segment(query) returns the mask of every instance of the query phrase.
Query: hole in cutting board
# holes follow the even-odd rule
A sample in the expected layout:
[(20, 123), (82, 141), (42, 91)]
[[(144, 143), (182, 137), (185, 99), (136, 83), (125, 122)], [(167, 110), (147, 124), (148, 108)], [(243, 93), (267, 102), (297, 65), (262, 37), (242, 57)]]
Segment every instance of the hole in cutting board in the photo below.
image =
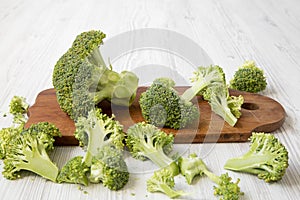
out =
[(257, 104), (253, 103), (243, 103), (241, 107), (247, 110), (255, 110), (259, 109), (259, 106)]

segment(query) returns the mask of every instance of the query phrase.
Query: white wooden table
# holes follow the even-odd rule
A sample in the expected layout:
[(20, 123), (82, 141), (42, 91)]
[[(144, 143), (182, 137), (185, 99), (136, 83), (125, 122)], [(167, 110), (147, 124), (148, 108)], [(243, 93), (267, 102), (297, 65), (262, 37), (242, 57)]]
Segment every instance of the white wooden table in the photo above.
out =
[[(107, 40), (128, 31), (132, 31), (143, 28), (163, 29), (181, 34), (193, 41), (204, 50), (214, 63), (223, 67), (228, 78), (232, 77), (234, 70), (246, 60), (255, 60), (258, 65), (265, 70), (268, 82), (268, 87), (262, 94), (273, 98), (281, 103), (286, 111), (286, 120), (281, 128), (273, 133), (286, 145), (289, 151), (290, 165), (283, 179), (277, 183), (267, 184), (253, 175), (228, 172), (232, 177), (241, 179), (240, 185), (245, 194), (243, 199), (298, 199), (300, 195), (300, 136), (300, 80), (300, 0), (266, 0), (240, 1), (236, 0), (212, 1), (174, 1), (168, 0), (162, 1), (128, 0), (124, 1), (72, 0), (0, 0), (0, 83), (1, 115), (6, 112), (11, 98), (15, 95), (26, 96), (29, 103), (33, 104), (36, 96), (40, 91), (52, 87), (52, 70), (57, 60), (69, 47), (75, 36), (81, 32), (93, 29), (99, 29), (107, 34)], [(120, 199), (140, 200), (145, 199), (169, 199), (165, 196), (158, 193), (153, 194), (146, 191), (146, 185), (145, 181), (152, 173), (132, 173), (129, 183), (121, 190), (116, 192), (108, 190), (100, 184), (79, 188), (78, 185), (52, 183), (30, 173), (25, 173), (27, 177), (14, 181), (9, 181), (0, 176), (0, 199), (109, 199), (113, 200)], [(240, 155), (248, 150), (248, 143), (228, 143), (224, 144), (211, 144), (175, 145), (176, 150), (185, 150), (201, 154), (210, 169), (218, 174), (225, 172), (223, 165), (228, 158)], [(214, 199), (212, 188), (213, 184), (206, 178), (200, 178), (193, 186), (188, 186), (182, 177), (177, 177), (175, 187), (191, 193), (183, 199)], [(165, 58), (163, 54), (154, 54), (149, 57), (146, 53), (140, 52), (136, 55), (123, 58), (129, 63), (146, 65), (146, 63), (176, 66), (173, 70), (183, 73), (192, 73), (186, 68), (180, 68), (177, 59)], [(70, 157), (83, 153), (79, 147), (57, 147), (50, 155), (60, 168)], [(1, 128), (9, 126), (11, 118), (1, 118)], [(126, 64), (122, 65), (116, 61), (116, 70), (129, 69)], [(141, 74), (141, 80), (145, 80), (151, 73)], [(152, 74), (158, 77), (159, 71)], [(3, 166), (2, 161), (0, 165), (1, 171)]]

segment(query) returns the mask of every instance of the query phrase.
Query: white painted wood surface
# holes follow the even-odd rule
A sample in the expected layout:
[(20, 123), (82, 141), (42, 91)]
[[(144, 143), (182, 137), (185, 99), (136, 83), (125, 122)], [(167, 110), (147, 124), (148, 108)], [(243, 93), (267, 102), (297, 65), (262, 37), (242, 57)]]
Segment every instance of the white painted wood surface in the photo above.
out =
[[(288, 147), (290, 158), (290, 165), (283, 179), (277, 183), (267, 184), (251, 175), (228, 172), (232, 177), (241, 179), (240, 185), (245, 194), (243, 199), (298, 199), (300, 195), (300, 132), (300, 110), (300, 1), (296, 0), (255, 0), (251, 1), (241, 0), (207, 1), (163, 0), (150, 1), (140, 0), (110, 1), (88, 0), (84, 1), (74, 0), (0, 0), (0, 65), (1, 69), (0, 78), (0, 107), (1, 115), (7, 111), (9, 101), (13, 95), (19, 95), (27, 97), (28, 101), (33, 104), (36, 96), (40, 91), (52, 87), (52, 70), (57, 60), (69, 47), (75, 36), (80, 32), (92, 29), (99, 29), (106, 33), (108, 38), (113, 37), (121, 33), (142, 28), (150, 28), (165, 29), (178, 32), (193, 40), (206, 51), (214, 63), (223, 67), (228, 77), (231, 77), (235, 69), (246, 60), (252, 59), (265, 70), (268, 81), (268, 88), (262, 93), (279, 101), (284, 107), (287, 113), (286, 120), (282, 127), (274, 133)], [(125, 188), (117, 192), (109, 191), (100, 184), (83, 187), (79, 189), (77, 185), (52, 183), (30, 173), (26, 173), (26, 178), (14, 181), (9, 181), (0, 176), (0, 199), (7, 199), (102, 199), (114, 200), (119, 199), (137, 200), (148, 199), (168, 199), (164, 195), (147, 193), (145, 181), (151, 174), (147, 173), (133, 174)], [(233, 144), (195, 144), (188, 146), (188, 152), (200, 153), (211, 170), (217, 173), (225, 172), (223, 165), (228, 158), (240, 155), (248, 149), (248, 143), (235, 143)], [(178, 177), (176, 187), (191, 193), (183, 199), (218, 199), (213, 196), (212, 183), (205, 178), (201, 178), (192, 186), (187, 186), (183, 178)], [(70, 157), (82, 153), (80, 147), (57, 147), (51, 155), (58, 166), (62, 166)], [(9, 126), (10, 118), (1, 118), (1, 127)], [(186, 149), (187, 145), (176, 145), (174, 149)], [(1, 161), (0, 165), (1, 171), (3, 166)], [(142, 60), (148, 58), (138, 57)]]

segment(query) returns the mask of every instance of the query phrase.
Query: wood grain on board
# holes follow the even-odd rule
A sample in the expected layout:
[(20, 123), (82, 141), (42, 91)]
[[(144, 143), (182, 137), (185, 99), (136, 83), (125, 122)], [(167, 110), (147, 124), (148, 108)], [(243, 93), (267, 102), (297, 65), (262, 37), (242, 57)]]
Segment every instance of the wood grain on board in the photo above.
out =
[[(285, 111), (281, 104), (271, 98), (258, 94), (230, 90), (230, 94), (236, 96), (241, 94), (244, 98), (244, 103), (241, 110), (242, 116), (234, 127), (229, 126), (222, 118), (211, 112), (210, 105), (199, 96), (192, 101), (199, 104), (200, 118), (186, 128), (178, 130), (167, 128), (161, 128), (168, 133), (175, 134), (175, 143), (191, 143), (214, 142), (246, 142), (253, 131), (271, 132), (279, 128), (284, 121), (285, 115)], [(78, 145), (78, 141), (74, 137), (75, 125), (68, 115), (61, 110), (57, 101), (54, 89), (47, 89), (38, 94), (35, 104), (30, 107), (28, 113), (29, 119), (25, 126), (28, 127), (34, 123), (46, 121), (53, 123), (59, 128), (63, 136), (60, 138), (56, 138), (56, 145), (64, 146), (71, 145)], [(125, 132), (133, 124), (144, 120), (142, 116), (138, 101), (140, 94), (146, 90), (146, 87), (138, 87), (137, 96), (133, 104), (129, 107), (124, 107), (112, 105), (106, 100), (99, 105), (105, 113), (110, 114), (114, 113), (117, 119), (124, 127)], [(188, 88), (183, 86), (175, 88), (180, 94)]]

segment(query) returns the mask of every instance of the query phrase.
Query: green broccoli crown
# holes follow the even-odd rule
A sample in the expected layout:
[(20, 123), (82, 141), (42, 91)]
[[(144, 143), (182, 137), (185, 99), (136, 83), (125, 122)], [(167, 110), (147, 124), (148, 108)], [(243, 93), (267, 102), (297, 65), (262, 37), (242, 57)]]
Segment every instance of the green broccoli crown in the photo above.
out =
[(170, 79), (166, 78), (160, 78), (153, 81), (152, 85), (144, 92), (140, 95), (139, 103), (141, 108), (142, 114), (146, 121), (156, 126), (162, 127), (163, 126), (170, 127), (176, 129), (183, 128), (194, 120), (199, 117), (199, 112), (196, 106), (194, 106), (191, 102), (183, 100), (178, 94), (176, 90), (171, 86), (174, 86), (174, 81)]
[(258, 176), (258, 178), (262, 179), (267, 182), (272, 182), (277, 181), (282, 179), (288, 166), (288, 152), (284, 145), (277, 139), (274, 135), (261, 132), (253, 132), (251, 137), (249, 138), (250, 142), (250, 147), (247, 153), (240, 157), (229, 159), (226, 163), (224, 167), (226, 169), (237, 171), (245, 172), (254, 174)]
[(116, 147), (110, 146), (104, 146), (92, 160), (91, 169), (89, 177), (90, 182), (95, 183), (97, 183), (102, 182), (104, 186), (109, 188), (111, 190), (118, 190), (124, 187), (129, 180), (129, 173), (128, 171), (126, 162), (124, 161), (123, 152), (119, 149), (114, 148)]
[(238, 184), (240, 180), (238, 179), (235, 183), (231, 181), (232, 179), (233, 178), (229, 177), (227, 173), (220, 176), (215, 175), (215, 174), (208, 170), (206, 165), (201, 158), (199, 158), (195, 153), (191, 154), (186, 158), (183, 157), (179, 158), (179, 164), (181, 174), (185, 177), (189, 185), (190, 183), (191, 185), (193, 178), (199, 175), (201, 175), (199, 176), (205, 175), (212, 181), (218, 185), (214, 185), (214, 195), (219, 196), (221, 196), (221, 199), (231, 200), (235, 200), (239, 199), (240, 195), (244, 195), (243, 194), (240, 190)]
[(47, 151), (53, 150), (54, 149), (54, 145), (53, 144), (55, 141), (54, 137), (61, 137), (62, 135), (58, 128), (55, 125), (48, 122), (40, 122), (36, 124), (33, 124), (26, 130), (29, 134), (34, 135), (43, 143), (46, 150)]
[(168, 134), (162, 131), (153, 125), (152, 124), (148, 124), (144, 122), (140, 122), (130, 127), (127, 131), (126, 145), (128, 148), (132, 156), (137, 159), (142, 160), (150, 159), (152, 161), (158, 166), (162, 168), (168, 166), (174, 161), (166, 155), (171, 152), (174, 140), (173, 134)]
[(20, 172), (21, 170), (25, 170), (33, 172), (45, 178), (55, 182), (58, 174), (58, 169), (56, 165), (51, 161), (47, 153), (44, 145), (42, 141), (36, 136), (24, 131), (19, 136), (15, 137), (13, 141), (6, 147), (6, 156), (4, 160), (4, 170), (2, 173), (5, 178), (10, 179), (16, 179), (21, 177)]
[(93, 156), (97, 155), (99, 150), (100, 149), (107, 145), (114, 146), (118, 149), (123, 149), (124, 145), (123, 141), (124, 137), (123, 127), (118, 121), (114, 120), (114, 116), (110, 117), (108, 115), (101, 113), (101, 109), (95, 109), (90, 111), (87, 118), (83, 117), (78, 118), (78, 121), (74, 124), (76, 125), (75, 138), (79, 140), (81, 146), (83, 146), (87, 151), (86, 158), (85, 156), (85, 161), (89, 166)]
[(211, 110), (224, 119), (230, 126), (234, 126), (241, 115), (241, 112), (240, 112), (242, 104), (243, 104), (244, 100), (243, 96), (241, 95), (237, 97), (233, 96), (229, 96), (228, 88), (224, 85), (217, 85), (207, 88), (207, 89), (203, 95), (204, 99), (208, 101), (211, 107)]
[(87, 116), (88, 112), (104, 99), (106, 99), (118, 105), (130, 105), (133, 101), (135, 97), (138, 84), (138, 77), (132, 73), (124, 71), (123, 73), (119, 74), (106, 66), (98, 47), (104, 42), (101, 41), (105, 38), (105, 34), (100, 31), (93, 31), (84, 32), (77, 36), (71, 47), (57, 62), (54, 68), (53, 75), (53, 83), (56, 93), (58, 102), (63, 111), (70, 115), (71, 118), (76, 119), (81, 116)]
[(87, 174), (90, 170), (90, 169), (83, 161), (83, 157), (81, 156), (77, 156), (71, 159), (63, 166), (58, 175), (57, 180), (58, 183), (62, 183), (64, 182), (69, 183), (80, 184), (86, 186), (88, 185), (88, 181)]
[(171, 198), (175, 198), (187, 194), (182, 191), (177, 191), (173, 189), (175, 185), (174, 177), (173, 172), (165, 168), (164, 168), (157, 171), (155, 171), (153, 176), (149, 179), (147, 181), (147, 189), (148, 191), (153, 193), (156, 192), (161, 192), (165, 194), (169, 197)]
[(267, 84), (265, 75), (263, 70), (257, 67), (254, 61), (247, 61), (236, 71), (232, 80), (230, 80), (230, 88), (242, 91), (245, 91), (255, 93), (262, 91), (266, 88)]

